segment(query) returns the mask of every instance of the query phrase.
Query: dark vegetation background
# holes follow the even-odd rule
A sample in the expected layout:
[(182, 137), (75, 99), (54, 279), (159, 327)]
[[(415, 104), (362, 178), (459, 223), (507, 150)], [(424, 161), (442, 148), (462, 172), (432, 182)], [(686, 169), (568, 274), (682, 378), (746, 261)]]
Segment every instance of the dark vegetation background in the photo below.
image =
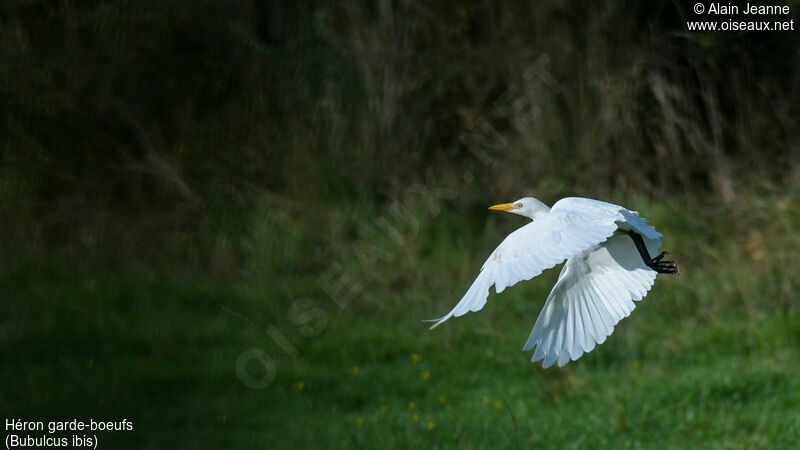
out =
[[(136, 432), (101, 435), (100, 445), (142, 447), (445, 446), (665, 446), (782, 447), (800, 439), (798, 366), (800, 321), (796, 298), (800, 177), (800, 49), (796, 32), (689, 33), (684, 22), (696, 18), (688, 2), (451, 2), (394, 1), (190, 2), (166, 1), (48, 2), (14, 0), (0, 4), (0, 351), (2, 355), (0, 410), (8, 417), (134, 419)], [(556, 274), (492, 298), (486, 310), (429, 333), (418, 320), (443, 314), (460, 298), (488, 252), (520, 221), (486, 214), (486, 206), (531, 194), (549, 203), (569, 194), (604, 199), (638, 210), (665, 233), (665, 244), (685, 270), (679, 279), (664, 279), (604, 345), (563, 369), (543, 371), (518, 351)], [(264, 349), (276, 363), (275, 379), (265, 389), (250, 389), (237, 377), (236, 360), (248, 348)], [(330, 299), (320, 279), (332, 266), (363, 289), (343, 311)], [(380, 218), (392, 220), (399, 204), (413, 225), (403, 241), (381, 232)], [(526, 71), (544, 56), (558, 89)], [(296, 350), (295, 355), (264, 332), (277, 328)], [(250, 363), (247, 372), (272, 379), (262, 366)], [(518, 126), (531, 110), (539, 115)]]

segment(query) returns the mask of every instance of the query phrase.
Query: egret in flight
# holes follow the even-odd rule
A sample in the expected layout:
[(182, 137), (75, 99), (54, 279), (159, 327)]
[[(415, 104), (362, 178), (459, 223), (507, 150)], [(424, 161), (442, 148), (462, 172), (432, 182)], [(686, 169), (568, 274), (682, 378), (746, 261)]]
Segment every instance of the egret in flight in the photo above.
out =
[(532, 221), (509, 234), (487, 259), (476, 279), (463, 297), (449, 313), (435, 321), (432, 329), (452, 317), (459, 317), (470, 311), (479, 311), (485, 305), (492, 285), (498, 293), (522, 280), (529, 280), (561, 262), (566, 261), (523, 349), (529, 351), (536, 347), (531, 362), (543, 360), (543, 368), (556, 363), (561, 367), (571, 360), (575, 360), (606, 340), (616, 324), (635, 308), (634, 302), (642, 299), (653, 286), (657, 273), (675, 274), (679, 272), (675, 263), (663, 259), (669, 252), (657, 253), (661, 246), (661, 234), (635, 211), (613, 204), (591, 199), (574, 197), (561, 199), (550, 208), (538, 199), (527, 197), (510, 203), (496, 205), (488, 208), (529, 217)]

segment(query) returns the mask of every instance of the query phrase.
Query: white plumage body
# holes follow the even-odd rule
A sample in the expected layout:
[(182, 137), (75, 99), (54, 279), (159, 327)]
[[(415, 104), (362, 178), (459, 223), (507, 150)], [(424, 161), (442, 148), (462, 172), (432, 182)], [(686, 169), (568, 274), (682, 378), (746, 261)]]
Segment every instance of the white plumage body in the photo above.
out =
[(523, 349), (527, 351), (536, 348), (531, 361), (543, 360), (543, 366), (548, 367), (555, 363), (562, 366), (570, 360), (575, 360), (601, 343), (612, 333), (614, 326), (634, 309), (634, 302), (642, 299), (654, 284), (657, 272), (646, 265), (630, 236), (626, 232), (631, 231), (640, 235), (650, 254), (656, 253), (661, 246), (661, 234), (635, 212), (620, 206), (592, 199), (572, 197), (560, 200), (550, 209), (537, 200), (528, 198), (519, 200), (513, 204), (499, 205), (505, 210), (530, 217), (533, 221), (519, 228), (506, 237), (484, 263), (478, 276), (461, 300), (448, 314), (436, 320), (435, 327), (453, 316), (458, 317), (470, 311), (479, 311), (486, 304), (490, 288), (493, 284), (497, 293), (523, 280), (528, 280), (567, 259)]

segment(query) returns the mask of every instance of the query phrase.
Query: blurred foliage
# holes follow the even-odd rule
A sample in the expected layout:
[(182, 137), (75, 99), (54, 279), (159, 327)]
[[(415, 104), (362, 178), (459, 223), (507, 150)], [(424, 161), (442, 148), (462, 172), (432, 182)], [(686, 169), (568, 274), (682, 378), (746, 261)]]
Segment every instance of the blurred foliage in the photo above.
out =
[[(101, 437), (112, 448), (311, 448), (329, 443), (359, 447), (653, 447), (792, 448), (800, 432), (798, 279), (793, 272), (800, 243), (799, 61), (796, 33), (688, 33), (683, 22), (696, 18), (687, 5), (669, 1), (556, 2), (375, 0), (219, 1), (74, 1), (11, 0), (0, 3), (0, 192), (0, 384), (0, 408), (23, 418), (129, 417), (138, 431)], [(638, 210), (665, 234), (664, 243), (684, 270), (680, 277), (664, 277), (603, 345), (562, 369), (540, 370), (518, 350), (558, 273), (551, 271), (492, 298), (485, 309), (427, 333), (418, 320), (447, 312), (472, 279), (482, 259), (522, 218), (486, 214), (486, 205), (531, 194), (549, 203), (567, 194), (601, 198)], [(267, 389), (249, 389), (237, 376), (236, 361), (250, 348), (264, 349), (276, 362), (276, 377)], [(319, 281), (332, 269), (359, 292), (352, 304), (340, 309)], [(324, 318), (318, 339), (303, 333), (302, 312)], [(297, 352), (273, 338), (277, 329)]]
[[(0, 131), (2, 150), (0, 213), (5, 241), (31, 250), (66, 247), (80, 255), (163, 257), (165, 242), (208, 242), (207, 253), (222, 246), (219, 235), (240, 234), (257, 204), (288, 211), (324, 210), (349, 198), (378, 203), (396, 198), (412, 183), (425, 180), (426, 169), (442, 185), (470, 184), (453, 206), (464, 214), (487, 201), (532, 194), (551, 201), (565, 194), (620, 197), (629, 192), (657, 196), (689, 192), (731, 202), (767, 181), (772, 186), (797, 185), (800, 70), (796, 33), (687, 33), (683, 21), (694, 17), (686, 6), (669, 1), (596, 3), (440, 2), (403, 1), (187, 2), (162, 1), (50, 2), (13, 0), (0, 5)], [(533, 63), (541, 62), (553, 79), (530, 74)]]

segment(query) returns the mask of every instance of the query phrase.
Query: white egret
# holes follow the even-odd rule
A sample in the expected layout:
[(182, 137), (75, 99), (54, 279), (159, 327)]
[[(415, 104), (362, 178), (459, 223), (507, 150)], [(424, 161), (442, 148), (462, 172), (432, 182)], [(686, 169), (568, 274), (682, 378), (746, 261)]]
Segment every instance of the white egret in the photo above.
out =
[(565, 198), (555, 203), (552, 209), (538, 199), (528, 197), (509, 203), (496, 205), (488, 208), (529, 217), (532, 221), (509, 234), (487, 259), (476, 279), (463, 297), (449, 313), (435, 321), (434, 328), (450, 318), (461, 316), (470, 311), (479, 311), (486, 303), (492, 284), (498, 293), (522, 280), (528, 280), (567, 259), (522, 351), (530, 351), (536, 346), (531, 362), (542, 360), (545, 368), (557, 362), (560, 367), (592, 350), (612, 333), (614, 326), (635, 308), (634, 301), (642, 300), (654, 283), (657, 273), (678, 274), (675, 262), (662, 260), (669, 253), (663, 252), (652, 258), (661, 246), (661, 234), (636, 212), (617, 205), (586, 198)]

